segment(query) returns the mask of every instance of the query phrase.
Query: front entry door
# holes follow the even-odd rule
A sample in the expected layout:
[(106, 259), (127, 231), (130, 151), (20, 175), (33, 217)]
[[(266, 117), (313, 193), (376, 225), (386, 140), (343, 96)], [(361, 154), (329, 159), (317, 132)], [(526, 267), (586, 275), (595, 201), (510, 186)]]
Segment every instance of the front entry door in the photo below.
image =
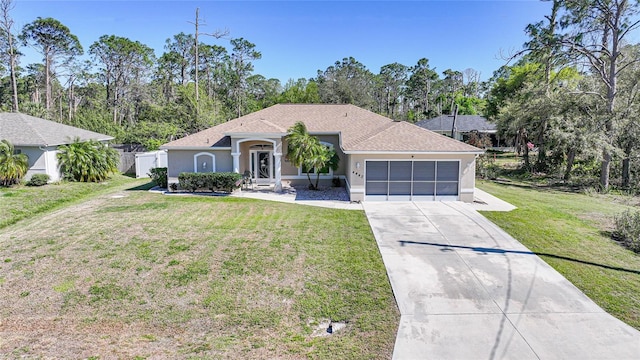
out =
[(254, 179), (257, 184), (270, 184), (273, 179), (273, 174), (272, 151), (253, 151), (252, 154), (252, 172)]

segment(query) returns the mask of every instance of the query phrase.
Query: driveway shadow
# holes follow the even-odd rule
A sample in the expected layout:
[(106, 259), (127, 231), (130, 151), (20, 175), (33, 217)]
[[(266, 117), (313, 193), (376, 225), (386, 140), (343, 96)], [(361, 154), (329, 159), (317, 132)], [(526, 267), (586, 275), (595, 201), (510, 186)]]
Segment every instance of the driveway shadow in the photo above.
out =
[(446, 244), (400, 240), (399, 242), (401, 246), (412, 245), (443, 247), (442, 251), (449, 251), (452, 249), (463, 249), (485, 254), (516, 254), (544, 256), (563, 260), (570, 261), (592, 266), (595, 266), (611, 270), (626, 272), (636, 274), (640, 274), (640, 270), (636, 270), (602, 264), (584, 260), (572, 258), (554, 254), (538, 252), (516, 250), (512, 250), (496, 248), (474, 247), (467, 246)]

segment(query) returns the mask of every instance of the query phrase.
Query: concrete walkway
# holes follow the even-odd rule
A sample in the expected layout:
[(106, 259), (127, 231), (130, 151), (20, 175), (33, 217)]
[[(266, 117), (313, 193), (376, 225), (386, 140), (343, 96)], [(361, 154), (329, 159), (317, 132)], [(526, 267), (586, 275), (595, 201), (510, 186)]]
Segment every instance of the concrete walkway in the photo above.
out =
[(521, 244), (478, 213), (472, 205), (457, 202), (387, 203), (364, 202), (364, 207), (384, 261), (401, 314), (401, 318), (393, 358), (402, 359), (640, 359), (640, 332), (607, 314), (567, 280)]
[(295, 193), (278, 193), (271, 191), (266, 191), (262, 192), (256, 191), (239, 191), (231, 194), (232, 197), (239, 197), (281, 202), (292, 203), (303, 205), (314, 206), (328, 208), (350, 210), (363, 210), (361, 203), (352, 203), (347, 201), (327, 200), (298, 200)]

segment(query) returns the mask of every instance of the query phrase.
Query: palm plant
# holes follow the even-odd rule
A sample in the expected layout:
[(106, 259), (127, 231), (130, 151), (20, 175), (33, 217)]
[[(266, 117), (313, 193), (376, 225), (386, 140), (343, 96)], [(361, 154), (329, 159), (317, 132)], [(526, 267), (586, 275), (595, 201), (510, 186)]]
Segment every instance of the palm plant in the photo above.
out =
[(117, 151), (96, 140), (82, 141), (77, 137), (72, 144), (63, 145), (58, 148), (59, 152), (57, 157), (60, 168), (66, 179), (83, 182), (98, 182), (106, 180), (111, 173), (116, 172), (119, 159), (119, 155)]
[(317, 190), (321, 169), (330, 168), (335, 171), (338, 167), (339, 158), (334, 150), (325, 146), (315, 137), (309, 134), (305, 125), (303, 122), (296, 122), (288, 131), (286, 138), (287, 142), (287, 159), (296, 167), (303, 167), (303, 169), (316, 169), (316, 180), (314, 184), (310, 176), (310, 171), (305, 171), (310, 184), (310, 189)]
[(15, 149), (12, 143), (7, 140), (2, 140), (0, 143), (0, 186), (9, 186), (20, 182), (20, 181), (26, 174), (29, 168), (28, 157), (24, 154), (15, 154)]
[[(339, 162), (339, 158), (335, 150), (323, 145), (320, 143), (318, 143), (319, 147), (306, 161), (306, 167), (309, 169), (315, 169), (316, 176), (315, 183), (312, 188), (314, 189), (318, 189), (319, 180), (321, 173), (326, 173), (325, 169), (330, 169), (334, 171), (338, 170)], [(307, 177), (309, 178), (309, 172), (307, 172)]]

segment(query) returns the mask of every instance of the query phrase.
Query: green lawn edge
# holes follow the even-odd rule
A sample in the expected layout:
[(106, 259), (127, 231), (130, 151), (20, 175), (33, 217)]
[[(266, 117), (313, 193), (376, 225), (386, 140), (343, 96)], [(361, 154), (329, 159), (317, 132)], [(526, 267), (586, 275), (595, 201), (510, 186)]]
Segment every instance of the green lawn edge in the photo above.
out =
[(0, 229), (4, 228), (48, 211), (52, 211), (105, 193), (132, 188), (147, 189), (152, 188), (152, 183), (147, 179), (136, 179), (118, 174), (105, 181), (100, 183), (68, 182), (58, 182), (39, 187), (34, 187), (23, 185), (18, 185), (11, 187), (0, 187)]
[(595, 194), (590, 195), (556, 190), (544, 187), (537, 187), (522, 183), (502, 183), (487, 181), (478, 181), (476, 187), (514, 205), (518, 208), (510, 212), (497, 212), (481, 211), (482, 214), (538, 255), (606, 311), (633, 327), (640, 330), (640, 256), (623, 247), (611, 239), (611, 222), (615, 215), (633, 207), (637, 200), (631, 197)]

